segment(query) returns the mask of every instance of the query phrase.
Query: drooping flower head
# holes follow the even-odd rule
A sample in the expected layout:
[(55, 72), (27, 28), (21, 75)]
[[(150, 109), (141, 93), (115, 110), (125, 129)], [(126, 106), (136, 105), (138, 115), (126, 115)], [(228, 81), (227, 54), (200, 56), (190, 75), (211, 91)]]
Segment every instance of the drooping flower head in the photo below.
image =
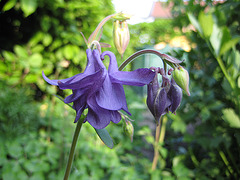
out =
[[(166, 73), (163, 68), (156, 68), (152, 67), (152, 68), (155, 72), (155, 76), (153, 80), (149, 85), (148, 83), (148, 88), (147, 105), (149, 109), (153, 115), (157, 124), (158, 124), (159, 121), (161, 116), (169, 112), (175, 113), (181, 102), (182, 96), (182, 90), (175, 82), (173, 78), (169, 79)], [(159, 86), (158, 79), (158, 75), (159, 73), (162, 77), (162, 82), (161, 86)], [(168, 71), (168, 75), (171, 75), (172, 68)]]
[[(142, 86), (151, 82), (155, 74), (152, 70), (145, 68), (135, 70), (130, 72), (120, 71), (118, 69), (116, 58), (112, 52), (108, 51), (105, 52), (100, 55), (99, 51), (95, 49), (95, 50), (88, 49), (86, 50), (88, 62), (85, 71), (72, 77), (66, 79), (56, 80), (51, 80), (46, 77), (44, 73), (42, 73), (44, 79), (50, 84), (54, 85), (59, 86), (60, 89), (72, 89), (72, 94), (65, 98), (64, 102), (69, 103), (73, 102), (73, 107), (76, 111), (76, 117), (74, 122), (77, 122), (85, 108), (88, 108), (88, 113), (85, 122), (88, 121), (94, 128), (99, 129), (105, 128), (111, 121), (117, 123), (121, 120), (121, 116), (118, 111), (123, 110), (130, 115), (131, 115), (128, 110), (124, 90), (122, 85)], [(107, 70), (102, 61), (106, 55), (109, 56), (110, 60), (109, 66)]]

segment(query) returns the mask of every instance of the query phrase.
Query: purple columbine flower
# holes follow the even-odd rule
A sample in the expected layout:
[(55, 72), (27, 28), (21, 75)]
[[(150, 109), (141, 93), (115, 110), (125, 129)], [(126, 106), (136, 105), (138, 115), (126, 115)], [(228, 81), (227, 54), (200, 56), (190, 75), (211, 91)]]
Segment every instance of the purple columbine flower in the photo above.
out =
[[(182, 90), (175, 82), (173, 78), (172, 77), (171, 82), (166, 74), (165, 75), (164, 69), (156, 68), (152, 68), (155, 72), (155, 76), (153, 80), (149, 85), (148, 83), (147, 94), (148, 92), (147, 101), (147, 105), (149, 109), (153, 115), (156, 121), (156, 123), (158, 123), (161, 116), (169, 112), (170, 111), (174, 113), (175, 113), (181, 102), (182, 96)], [(162, 75), (162, 83), (161, 87), (159, 86), (158, 79), (158, 73)], [(169, 74), (171, 74), (171, 70), (170, 69)]]
[[(46, 77), (44, 73), (42, 73), (44, 79), (50, 84), (54, 85), (59, 86), (60, 89), (72, 89), (72, 94), (65, 98), (64, 102), (69, 103), (73, 102), (73, 107), (76, 111), (76, 117), (74, 122), (77, 122), (85, 108), (88, 108), (88, 113), (85, 122), (88, 121), (94, 128), (99, 129), (105, 128), (111, 121), (117, 123), (121, 120), (121, 116), (118, 111), (123, 110), (131, 115), (128, 110), (124, 90), (122, 85), (142, 86), (151, 82), (155, 74), (152, 70), (145, 68), (138, 69), (130, 72), (118, 71), (118, 67), (115, 55), (112, 52), (108, 51), (105, 52), (100, 55), (98, 50), (94, 50), (86, 49), (87, 57), (88, 61), (87, 66), (84, 72), (76, 75), (70, 78), (59, 80), (51, 80)], [(108, 71), (102, 61), (105, 55), (109, 56), (110, 60)]]

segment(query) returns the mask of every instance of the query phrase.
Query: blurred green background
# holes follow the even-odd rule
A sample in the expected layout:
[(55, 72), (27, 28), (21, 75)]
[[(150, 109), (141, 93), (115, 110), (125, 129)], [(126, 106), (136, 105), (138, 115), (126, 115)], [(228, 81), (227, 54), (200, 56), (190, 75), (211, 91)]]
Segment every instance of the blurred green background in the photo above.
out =
[[(164, 127), (166, 128), (165, 139), (161, 144), (159, 162), (156, 170), (152, 171), (153, 147), (155, 126), (153, 118), (147, 109), (145, 103), (146, 95), (142, 90), (125, 87), (128, 105), (131, 113), (135, 130), (133, 142), (122, 132), (122, 121), (118, 124), (110, 124), (107, 128), (114, 141), (114, 148), (110, 149), (103, 144), (89, 124), (85, 123), (81, 131), (70, 178), (71, 180), (80, 179), (121, 179), (126, 180), (191, 179), (239, 179), (240, 175), (240, 75), (239, 71), (240, 67), (240, 25), (240, 4), (237, 0), (214, 2), (207, 0), (198, 4), (194, 0), (186, 1), (173, 1), (162, 4), (171, 6), (172, 18), (164, 19), (157, 19), (150, 23), (142, 23), (129, 26), (131, 35), (130, 45), (124, 55), (125, 59), (137, 50), (148, 48), (158, 49), (180, 59), (185, 59), (183, 65), (189, 71), (191, 97), (184, 95), (182, 103), (176, 115), (168, 114)], [(0, 179), (7, 180), (29, 179), (33, 180), (62, 179), (64, 172), (75, 126), (74, 121), (75, 112), (51, 94), (57, 94), (65, 98), (71, 91), (62, 91), (53, 86), (48, 85), (41, 76), (42, 69), (49, 78), (55, 79), (66, 78), (84, 71), (86, 63), (85, 45), (80, 31), (87, 37), (92, 33), (99, 22), (106, 16), (115, 13), (111, 0), (51, 0), (0, 0), (0, 155)], [(101, 42), (106, 42), (112, 44), (112, 25), (109, 21), (104, 27)], [(123, 61), (113, 47), (108, 49), (112, 51), (117, 55), (119, 65)], [(143, 57), (139, 62), (143, 61), (143, 65), (148, 64), (149, 57)], [(135, 63), (136, 67), (140, 65)]]

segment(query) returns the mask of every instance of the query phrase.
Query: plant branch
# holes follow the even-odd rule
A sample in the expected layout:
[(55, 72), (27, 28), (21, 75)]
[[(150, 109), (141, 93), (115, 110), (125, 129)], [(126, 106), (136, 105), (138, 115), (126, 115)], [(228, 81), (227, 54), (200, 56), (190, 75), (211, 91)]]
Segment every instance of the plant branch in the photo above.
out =
[(162, 121), (162, 125), (160, 133), (160, 136), (159, 141), (161, 145), (164, 141), (166, 131), (166, 127), (167, 121), (167, 119), (168, 121), (167, 116), (163, 116)]
[(64, 180), (68, 180), (71, 169), (72, 164), (74, 157), (74, 155), (76, 144), (78, 140), (79, 135), (84, 119), (85, 118), (80, 118), (77, 124), (74, 134), (72, 143), (69, 156), (67, 165), (64, 177)]
[(165, 60), (169, 62), (175, 64), (179, 64), (183, 62), (175, 58), (165, 54), (163, 54), (156, 50), (148, 49), (144, 49), (146, 50), (142, 50), (135, 53), (129, 57), (120, 65), (119, 70), (120, 71), (126, 67), (126, 65), (133, 61), (133, 60), (139, 56), (147, 53), (154, 54), (160, 57), (164, 64)]
[(153, 172), (156, 168), (159, 156), (159, 145), (160, 131), (162, 122), (162, 118), (161, 116), (158, 125), (157, 123), (155, 135), (154, 150), (154, 156), (152, 164), (152, 170)]

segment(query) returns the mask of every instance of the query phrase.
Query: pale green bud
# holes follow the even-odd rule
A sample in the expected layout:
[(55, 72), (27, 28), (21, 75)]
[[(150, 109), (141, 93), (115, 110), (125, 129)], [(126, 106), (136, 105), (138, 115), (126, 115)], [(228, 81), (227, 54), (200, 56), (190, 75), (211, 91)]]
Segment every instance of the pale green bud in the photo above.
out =
[(124, 133), (130, 138), (131, 138), (131, 141), (133, 141), (134, 128), (131, 122), (127, 120), (126, 120), (122, 123), (124, 123), (123, 126)]
[(189, 75), (187, 70), (185, 70), (182, 66), (178, 66), (180, 67), (175, 68), (173, 72), (172, 71), (172, 75), (174, 79), (178, 86), (179, 86), (184, 90), (185, 90), (188, 95), (189, 96), (190, 96), (189, 87)]
[(114, 20), (113, 34), (114, 44), (116, 48), (120, 54), (122, 57), (129, 43), (130, 37), (128, 26), (126, 21), (122, 21), (116, 20), (115, 22)]

